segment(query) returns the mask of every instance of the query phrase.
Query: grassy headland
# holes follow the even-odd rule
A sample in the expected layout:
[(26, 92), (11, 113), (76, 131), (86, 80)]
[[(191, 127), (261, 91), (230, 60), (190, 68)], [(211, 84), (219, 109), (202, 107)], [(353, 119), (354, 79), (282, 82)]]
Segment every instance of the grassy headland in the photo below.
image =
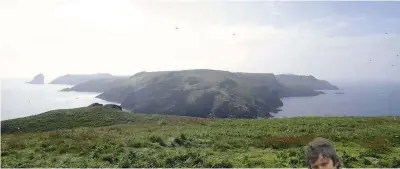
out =
[(4, 121), (1, 125), (2, 132), (1, 145), (1, 167), (219, 167), (305, 167), (303, 149), (308, 142), (317, 137), (329, 138), (334, 144), (342, 158), (344, 167), (385, 167), (396, 168), (400, 167), (400, 117), (390, 117), (310, 117), (275, 119), (218, 119), (127, 113), (113, 109), (97, 108), (76, 108), (78, 109), (56, 110), (34, 116)]
[(68, 75), (58, 78), (65, 83), (86, 80), (70, 88), (63, 89), (62, 91), (95, 92), (102, 93), (96, 97), (105, 100), (120, 103), (122, 108), (136, 112), (148, 114), (152, 113), (170, 115), (176, 115), (198, 117), (241, 118), (271, 117), (270, 112), (277, 112), (282, 105), (281, 97), (292, 97), (315, 96), (324, 92), (315, 90), (335, 90), (339, 88), (324, 80), (317, 79), (312, 76), (290, 75), (276, 75), (269, 73), (245, 73), (216, 70), (202, 69), (193, 69), (191, 70), (147, 72), (139, 72), (132, 76), (128, 77), (90, 75)]

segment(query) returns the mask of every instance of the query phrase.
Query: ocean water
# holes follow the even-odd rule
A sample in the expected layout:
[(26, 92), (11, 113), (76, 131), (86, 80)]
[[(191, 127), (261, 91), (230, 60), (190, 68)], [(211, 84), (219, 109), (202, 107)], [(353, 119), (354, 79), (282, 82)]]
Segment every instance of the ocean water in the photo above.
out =
[(278, 117), (315, 116), (385, 116), (400, 115), (400, 84), (390, 83), (346, 83), (342, 84), (338, 84), (341, 89), (340, 91), (345, 94), (334, 94), (339, 91), (323, 91), (327, 94), (311, 97), (283, 98), (282, 100), (284, 104), (281, 111), (273, 116)]
[(24, 80), (1, 80), (1, 98), (0, 96), (1, 104), (1, 120), (5, 120), (33, 115), (56, 109), (60, 109), (73, 108), (87, 106), (95, 102), (104, 104), (111, 103), (94, 97), (100, 93), (71, 92), (60, 92), (61, 89), (72, 86), (66, 85), (58, 85), (48, 84), (42, 85), (26, 84)]
[[(400, 115), (400, 84), (345, 84), (339, 86), (344, 94), (335, 94), (336, 91), (325, 91), (327, 94), (312, 97), (299, 97), (285, 98), (282, 100), (284, 104), (282, 111), (273, 115), (278, 118), (286, 117), (309, 116), (377, 116)], [(68, 92), (59, 92), (61, 89), (72, 86), (66, 85), (51, 85), (53, 84), (37, 85), (27, 84), (22, 80), (1, 80), (1, 120), (5, 120), (33, 115), (56, 109), (73, 108), (87, 106), (95, 102), (104, 104), (111, 103), (94, 97), (100, 93)]]

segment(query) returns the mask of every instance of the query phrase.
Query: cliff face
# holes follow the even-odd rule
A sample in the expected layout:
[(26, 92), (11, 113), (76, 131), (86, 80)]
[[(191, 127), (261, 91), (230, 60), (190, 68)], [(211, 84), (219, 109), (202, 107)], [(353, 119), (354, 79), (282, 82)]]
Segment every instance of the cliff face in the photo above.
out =
[(234, 73), (225, 71), (209, 70), (188, 70), (184, 71), (146, 72), (138, 73), (115, 87), (106, 91), (97, 97), (111, 101), (120, 102), (122, 107), (139, 113), (148, 113), (169, 114), (190, 116), (203, 117), (230, 117), (243, 118), (270, 117), (269, 112), (274, 111), (283, 105), (279, 97), (278, 92), (285, 89), (282, 85), (277, 82), (273, 74), (264, 74)]
[(50, 82), (50, 84), (59, 84), (76, 85), (90, 80), (105, 79), (114, 77), (110, 74), (100, 74), (100, 73), (98, 74), (78, 75), (74, 75), (68, 74), (57, 78)]
[(272, 74), (264, 73), (236, 73), (225, 71), (200, 69), (198, 70), (171, 71), (149, 72), (141, 72), (129, 77), (118, 77), (90, 80), (79, 84), (71, 88), (65, 89), (65, 91), (102, 92), (98, 97), (105, 100), (120, 103), (123, 108), (139, 113), (151, 113), (180, 115), (202, 117), (229, 117), (244, 118), (271, 117), (270, 112), (276, 112), (279, 107), (284, 106), (279, 98), (286, 97), (316, 96), (323, 93), (314, 90), (333, 89), (338, 88), (325, 81), (317, 79), (311, 76), (283, 75), (276, 76)]
[(26, 83), (33, 84), (44, 84), (44, 75), (43, 74), (39, 74), (37, 75), (29, 82)]

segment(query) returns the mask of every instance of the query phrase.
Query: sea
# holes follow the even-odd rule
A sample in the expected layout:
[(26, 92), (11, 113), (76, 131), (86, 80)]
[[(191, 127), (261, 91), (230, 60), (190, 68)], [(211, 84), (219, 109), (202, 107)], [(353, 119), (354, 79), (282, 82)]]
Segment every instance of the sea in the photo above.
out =
[[(291, 97), (282, 99), (284, 105), (281, 111), (272, 115), (276, 118), (308, 116), (387, 116), (400, 115), (400, 83), (347, 83), (338, 86), (342, 89), (338, 91), (324, 91), (326, 94), (310, 97)], [(67, 85), (46, 84), (42, 85), (27, 84), (25, 80), (1, 80), (1, 94), (0, 98), (1, 102), (0, 106), (1, 110), (1, 120), (5, 120), (29, 116), (52, 110), (74, 108), (87, 106), (95, 102), (103, 104), (116, 103), (108, 102), (94, 97), (101, 93), (73, 92), (62, 92), (59, 90), (73, 86)]]
[(70, 85), (46, 84), (42, 85), (32, 84), (27, 84), (26, 80), (16, 79), (18, 80), (13, 79), (11, 80), (1, 80), (1, 98), (0, 96), (1, 104), (1, 121), (5, 120), (29, 116), (42, 113), (48, 111), (58, 109), (66, 109), (71, 108), (84, 107), (89, 105), (93, 103), (110, 104), (114, 104), (116, 103), (109, 102), (96, 98), (95, 97), (101, 93), (77, 92), (62, 92), (59, 90), (69, 87), (73, 87)]
[(310, 97), (291, 97), (282, 99), (284, 105), (281, 112), (272, 115), (277, 118), (288, 117), (311, 116), (400, 116), (400, 83), (390, 82), (338, 82), (333, 84), (338, 85), (341, 90), (328, 91), (330, 90), (323, 90), (326, 94)]

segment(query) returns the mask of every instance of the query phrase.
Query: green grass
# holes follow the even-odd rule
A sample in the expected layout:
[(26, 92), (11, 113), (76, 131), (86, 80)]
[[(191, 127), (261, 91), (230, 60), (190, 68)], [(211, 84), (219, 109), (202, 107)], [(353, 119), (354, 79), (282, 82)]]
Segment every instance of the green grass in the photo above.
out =
[(114, 109), (109, 108), (95, 107), (91, 108), (87, 108), (65, 109), (59, 110), (55, 110), (44, 113), (37, 115), (22, 118), (3, 121), (2, 120), (1, 129), (2, 134), (6, 134), (18, 132), (32, 132), (49, 131), (61, 129), (70, 129), (80, 127), (93, 127), (108, 126), (116, 124), (140, 123), (144, 123), (158, 121), (162, 120), (169, 121), (167, 120), (190, 119), (194, 118), (190, 118), (175, 116), (167, 116), (138, 114), (121, 111)]
[(235, 167), (288, 167), (292, 165), (298, 167), (306, 167), (304, 161), (304, 146), (315, 137), (324, 137), (331, 140), (342, 158), (345, 167), (379, 167), (396, 168), (400, 167), (400, 122), (392, 117), (312, 117), (273, 119), (207, 119), (173, 116), (147, 115), (128, 113), (111, 109), (91, 108), (50, 111), (41, 115), (2, 122), (1, 155), (1, 167), (212, 167), (216, 168)]

